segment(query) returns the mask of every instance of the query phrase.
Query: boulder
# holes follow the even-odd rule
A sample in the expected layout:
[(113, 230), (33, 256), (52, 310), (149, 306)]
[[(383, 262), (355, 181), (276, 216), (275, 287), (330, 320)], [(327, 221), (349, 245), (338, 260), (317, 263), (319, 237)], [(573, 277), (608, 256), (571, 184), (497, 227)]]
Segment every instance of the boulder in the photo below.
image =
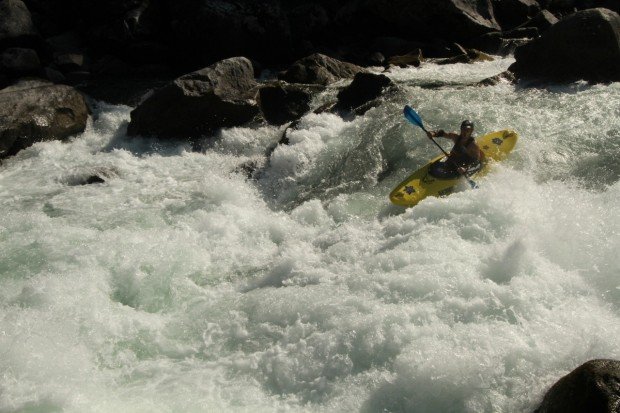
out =
[(543, 33), (559, 21), (552, 13), (547, 10), (543, 10), (532, 18), (518, 27), (532, 27), (538, 29), (539, 33)]
[(374, 24), (382, 26), (385, 30), (404, 37), (426, 40), (433, 38), (444, 38), (451, 41), (463, 41), (483, 34), (490, 31), (498, 31), (500, 27), (494, 17), (492, 5), (490, 0), (438, 0), (434, 1), (378, 0), (369, 0), (365, 3), (369, 13), (374, 19)]
[(79, 92), (69, 86), (52, 84), (44, 81), (31, 80), (21, 82), (1, 90), (0, 119), (0, 157), (10, 156), (36, 142), (52, 140), (63, 140), (73, 135), (83, 132), (88, 118), (89, 110), (84, 98)]
[(37, 35), (29, 11), (25, 5), (21, 0), (2, 0), (0, 3), (0, 47), (21, 46), (29, 46), (30, 39)]
[(252, 63), (245, 57), (235, 57), (220, 61), (208, 67), (178, 78), (156, 91), (131, 112), (131, 121), (128, 127), (128, 135), (152, 135), (162, 138), (194, 138), (211, 135), (219, 128), (243, 125), (253, 119), (258, 112), (258, 105), (252, 100), (257, 84), (254, 78)]
[(505, 71), (497, 75), (487, 78), (477, 83), (476, 86), (493, 86), (503, 82), (511, 83), (515, 83), (516, 79), (513, 73), (509, 71)]
[(322, 54), (317, 53), (296, 61), (289, 69), (279, 75), (280, 79), (290, 83), (316, 84), (327, 85), (336, 81), (347, 78), (352, 78), (355, 74), (366, 71), (362, 67), (349, 63), (337, 60)]
[(500, 25), (504, 30), (514, 28), (525, 22), (540, 11), (540, 5), (534, 0), (492, 0), (493, 8), (496, 19)]
[(594, 82), (620, 81), (620, 16), (616, 13), (607, 9), (598, 8), (578, 12), (560, 21), (553, 26), (538, 39), (516, 49), (515, 54), (516, 61), (509, 69), (519, 78), (525, 78), (555, 81), (573, 81), (582, 79)]
[(416, 50), (418, 51), (413, 52), (403, 55), (392, 56), (388, 58), (388, 65), (397, 66), (403, 68), (410, 66), (419, 67), (424, 60), (421, 49)]
[(11, 76), (18, 76), (31, 75), (35, 74), (41, 70), (41, 66), (39, 58), (35, 50), (22, 48), (9, 48), (0, 55), (0, 69)]
[(554, 384), (545, 396), (540, 406), (534, 413), (617, 413), (620, 409), (620, 360), (597, 359), (586, 362)]
[(83, 54), (77, 53), (64, 53), (60, 54), (56, 54), (54, 57), (54, 62), (63, 72), (67, 72), (78, 71), (84, 69), (85, 65), (85, 59)]
[(298, 119), (311, 109), (309, 105), (312, 96), (310, 92), (304, 87), (297, 85), (293, 85), (280, 82), (276, 82), (259, 88), (258, 99), (259, 106), (266, 121), (271, 124), (280, 125)]
[[(393, 82), (386, 76), (381, 74), (367, 73), (357, 73), (351, 84), (340, 91), (337, 96), (338, 100), (333, 109), (337, 112), (348, 112), (361, 107), (381, 96), (386, 88), (395, 86)], [(364, 110), (355, 114), (362, 114), (373, 106), (367, 106)]]
[(436, 60), (436, 64), (441, 65), (460, 63), (466, 63), (468, 64), (477, 62), (488, 61), (492, 61), (495, 59), (493, 57), (485, 53), (475, 49), (467, 49), (466, 53), (450, 58)]
[[(525, 32), (516, 30), (512, 30), (506, 33), (496, 32), (488, 33), (474, 40), (469, 44), (471, 47), (492, 55), (506, 56), (512, 54), (516, 49), (518, 47), (528, 43), (532, 37), (538, 37), (531, 34), (538, 33), (536, 28), (528, 28), (534, 30), (531, 32)], [(524, 35), (524, 37), (512, 37), (520, 34)]]

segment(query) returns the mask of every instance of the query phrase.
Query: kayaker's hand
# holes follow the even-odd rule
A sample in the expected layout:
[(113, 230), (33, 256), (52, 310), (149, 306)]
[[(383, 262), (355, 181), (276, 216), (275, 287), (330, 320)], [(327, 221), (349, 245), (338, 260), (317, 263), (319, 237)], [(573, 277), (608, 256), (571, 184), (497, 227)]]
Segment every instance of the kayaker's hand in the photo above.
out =
[(467, 171), (466, 170), (466, 169), (462, 167), (458, 167), (457, 169), (460, 174), (465, 175)]
[(429, 139), (432, 139), (434, 135), (434, 132), (432, 131), (428, 131), (426, 132)]

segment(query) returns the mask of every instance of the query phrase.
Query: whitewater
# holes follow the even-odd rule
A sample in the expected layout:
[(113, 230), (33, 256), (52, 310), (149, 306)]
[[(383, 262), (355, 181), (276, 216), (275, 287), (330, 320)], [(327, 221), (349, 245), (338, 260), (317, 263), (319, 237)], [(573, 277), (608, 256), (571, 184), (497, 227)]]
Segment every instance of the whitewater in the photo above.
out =
[[(515, 60), (508, 58), (484, 63), (397, 69), (387, 74), (402, 89), (362, 116), (348, 121), (329, 113), (305, 115), (296, 129), (286, 132), (291, 145), (277, 147), (265, 161), (265, 148), (278, 142), (285, 127), (232, 128), (220, 131), (217, 142), (196, 153), (188, 144), (126, 137), (130, 107), (92, 101), (93, 116), (85, 132), (67, 142), (38, 143), (0, 164), (0, 412), (532, 412), (552, 383), (585, 361), (595, 358), (620, 358), (620, 83), (602, 85), (575, 84), (526, 88), (505, 83), (482, 88), (470, 84), (503, 71)], [(479, 189), (462, 191), (445, 198), (428, 198), (410, 210), (390, 205), (387, 194), (407, 175), (437, 155), (437, 148), (401, 115), (404, 104), (415, 106), (429, 128), (455, 130), (463, 119), (474, 120), (477, 134), (509, 128), (519, 132), (520, 140), (509, 158), (478, 181)], [(315, 98), (314, 107), (333, 97), (338, 90), (334, 86)], [(75, 185), (91, 175), (103, 176), (105, 184)], [(242, 166), (250, 162), (259, 166), (251, 180)]]

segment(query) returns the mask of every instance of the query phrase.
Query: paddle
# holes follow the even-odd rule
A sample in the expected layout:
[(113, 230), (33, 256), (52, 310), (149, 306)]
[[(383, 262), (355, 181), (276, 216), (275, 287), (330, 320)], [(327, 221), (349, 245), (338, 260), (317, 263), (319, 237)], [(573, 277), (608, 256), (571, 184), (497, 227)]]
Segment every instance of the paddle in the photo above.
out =
[[(428, 133), (427, 129), (424, 126), (421, 118), (418, 114), (414, 109), (407, 105), (404, 108), (404, 115), (407, 120), (411, 123), (419, 127), (424, 131)], [(472, 188), (476, 188), (479, 186), (465, 174), (460, 171), (458, 165), (452, 164), (457, 168), (457, 172), (463, 176), (467, 181)], [(448, 154), (432, 137), (428, 137), (442, 152), (448, 159), (450, 159)]]

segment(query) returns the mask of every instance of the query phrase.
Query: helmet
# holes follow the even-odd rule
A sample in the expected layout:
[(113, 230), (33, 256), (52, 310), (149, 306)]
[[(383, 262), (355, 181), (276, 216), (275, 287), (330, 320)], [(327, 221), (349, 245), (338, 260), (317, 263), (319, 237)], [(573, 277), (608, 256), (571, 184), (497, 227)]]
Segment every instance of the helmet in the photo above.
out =
[(464, 120), (461, 124), (461, 129), (474, 129), (474, 125), (472, 121), (468, 120)]

